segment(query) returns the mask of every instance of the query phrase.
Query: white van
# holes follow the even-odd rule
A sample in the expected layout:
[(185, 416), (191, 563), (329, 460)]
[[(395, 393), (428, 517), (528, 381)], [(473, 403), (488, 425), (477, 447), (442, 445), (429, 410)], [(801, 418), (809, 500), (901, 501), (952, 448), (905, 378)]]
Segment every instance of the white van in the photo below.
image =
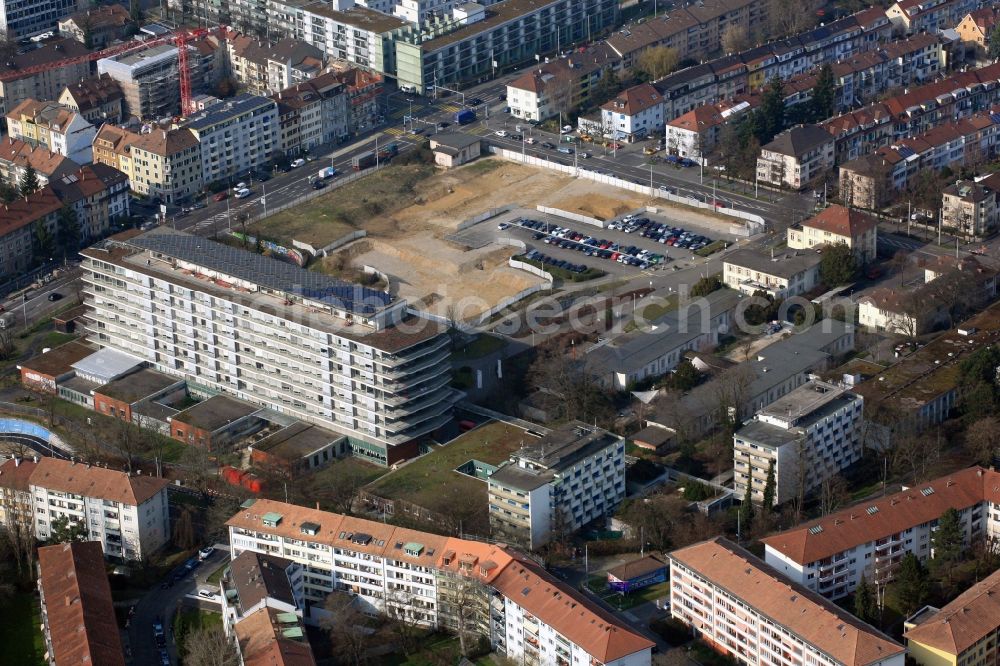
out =
[(252, 194), (251, 190), (247, 188), (243, 188), (235, 191), (235, 197), (238, 199), (242, 199), (247, 197)]

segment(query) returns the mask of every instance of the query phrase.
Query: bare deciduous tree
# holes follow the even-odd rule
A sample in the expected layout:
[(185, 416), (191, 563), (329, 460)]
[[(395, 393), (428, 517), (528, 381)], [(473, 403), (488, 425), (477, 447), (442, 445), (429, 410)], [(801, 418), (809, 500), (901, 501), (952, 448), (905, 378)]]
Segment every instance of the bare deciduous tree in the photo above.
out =
[(747, 49), (750, 45), (749, 35), (746, 26), (741, 24), (733, 23), (726, 28), (721, 37), (721, 43), (723, 52), (727, 54), (734, 54)]
[(848, 485), (840, 473), (822, 480), (820, 491), (820, 509), (821, 515), (827, 515), (837, 510), (846, 504), (850, 499)]
[(670, 74), (676, 67), (680, 60), (679, 55), (675, 48), (664, 46), (656, 46), (645, 49), (638, 57), (635, 66), (647, 75), (650, 80), (658, 80)]
[(973, 455), (976, 461), (982, 464), (989, 464), (997, 452), (1000, 441), (1000, 419), (994, 416), (986, 416), (973, 422), (965, 432), (965, 446), (968, 452)]
[(241, 662), (236, 646), (225, 634), (220, 626), (213, 626), (198, 629), (187, 635), (184, 644), (184, 666), (239, 666)]
[(373, 641), (374, 630), (369, 626), (370, 620), (360, 609), (355, 598), (351, 594), (341, 591), (332, 591), (325, 600), (323, 607), (327, 614), (322, 623), (327, 629), (335, 651), (339, 657), (338, 661), (360, 666), (367, 662), (367, 652)]

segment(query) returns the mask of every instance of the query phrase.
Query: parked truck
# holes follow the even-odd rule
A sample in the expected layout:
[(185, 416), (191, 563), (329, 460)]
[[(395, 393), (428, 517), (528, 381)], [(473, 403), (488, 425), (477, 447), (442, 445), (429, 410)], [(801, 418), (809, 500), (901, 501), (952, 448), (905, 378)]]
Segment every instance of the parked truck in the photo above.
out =
[(397, 155), (399, 151), (398, 143), (391, 143), (379, 148), (378, 157), (381, 160), (388, 160)]
[(374, 151), (369, 151), (352, 158), (352, 168), (356, 171), (363, 170), (375, 166), (376, 162), (376, 155)]
[(318, 172), (318, 179), (327, 179), (336, 176), (338, 172), (336, 168), (331, 166), (329, 167), (321, 168)]
[(463, 109), (455, 113), (454, 122), (460, 125), (463, 125), (471, 123), (475, 121), (477, 117), (475, 112), (470, 109)]

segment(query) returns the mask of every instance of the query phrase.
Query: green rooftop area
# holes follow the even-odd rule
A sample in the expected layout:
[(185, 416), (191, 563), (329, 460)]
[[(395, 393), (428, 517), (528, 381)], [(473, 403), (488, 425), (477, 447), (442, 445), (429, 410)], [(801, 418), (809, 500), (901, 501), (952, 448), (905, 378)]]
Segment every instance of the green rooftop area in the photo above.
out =
[(364, 489), (369, 494), (391, 500), (402, 500), (435, 511), (435, 500), (443, 496), (442, 489), (447, 485), (448, 495), (460, 495), (468, 498), (469, 502), (480, 502), (485, 508), (487, 495), (487, 483), (455, 470), (472, 460), (496, 466), (508, 459), (511, 454), (520, 448), (525, 439), (524, 430), (514, 425), (493, 421), (461, 435), (446, 445), (435, 448), (427, 454), (383, 476)]
[(1000, 303), (976, 315), (959, 326), (964, 334), (955, 329), (950, 330), (933, 339), (927, 345), (904, 357), (897, 363), (856, 387), (855, 391), (868, 400), (876, 401), (890, 399), (905, 408), (916, 408), (957, 387), (959, 376), (959, 366), (962, 360), (978, 349), (993, 344), (1000, 329)]

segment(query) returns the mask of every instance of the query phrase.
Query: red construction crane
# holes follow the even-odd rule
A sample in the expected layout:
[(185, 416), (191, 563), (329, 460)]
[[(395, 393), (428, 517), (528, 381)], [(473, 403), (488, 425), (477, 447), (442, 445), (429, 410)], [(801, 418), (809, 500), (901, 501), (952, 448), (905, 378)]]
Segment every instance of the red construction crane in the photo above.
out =
[(185, 47), (187, 42), (212, 34), (224, 35), (228, 28), (221, 26), (213, 29), (182, 29), (168, 36), (149, 40), (134, 40), (84, 55), (21, 68), (13, 68), (9, 71), (0, 73), (0, 81), (11, 81), (42, 72), (84, 62), (91, 62), (137, 50), (150, 48), (166, 44), (172, 44), (178, 46), (178, 63), (181, 98), (181, 112), (186, 115), (192, 112), (190, 73), (187, 64), (187, 52)]

